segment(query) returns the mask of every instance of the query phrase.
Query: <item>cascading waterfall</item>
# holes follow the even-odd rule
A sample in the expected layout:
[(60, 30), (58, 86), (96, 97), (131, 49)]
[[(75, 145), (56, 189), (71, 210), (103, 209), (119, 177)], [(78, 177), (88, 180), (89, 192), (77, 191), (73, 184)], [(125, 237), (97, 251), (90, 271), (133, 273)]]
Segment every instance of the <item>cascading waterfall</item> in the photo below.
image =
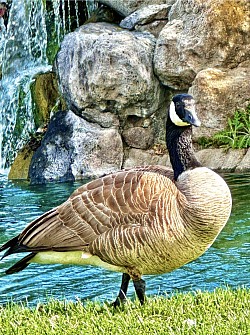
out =
[(34, 132), (35, 128), (32, 113), (32, 102), (31, 98), (30, 85), (34, 77), (37, 73), (49, 71), (51, 68), (48, 64), (46, 54), (46, 47), (47, 35), (44, 17), (43, 1), (18, 0), (14, 0), (11, 6), (7, 28), (4, 36), (5, 40), (4, 46), (2, 52), (2, 74), (0, 98), (0, 122), (1, 126), (0, 145), (0, 167), (3, 171), (10, 166), (14, 159), (16, 153), (28, 139), (30, 133)]
[[(54, 0), (50, 1), (38, 0), (12, 0), (9, 15), (8, 23), (6, 29), (3, 23), (3, 18), (0, 18), (0, 64), (2, 62), (2, 76), (0, 84), (0, 173), (7, 173), (17, 153), (29, 139), (31, 134), (36, 131), (33, 117), (31, 92), (30, 87), (37, 74), (50, 71), (52, 67), (53, 57), (50, 57), (51, 53), (50, 48), (57, 49), (64, 35), (72, 29), (71, 14), (72, 2), (68, 1)], [(74, 0), (73, 4), (75, 8), (76, 18), (75, 27), (79, 26), (78, 0)], [(89, 0), (86, 4), (87, 13), (95, 9), (95, 0)], [(50, 32), (51, 36), (48, 36), (48, 24)], [(53, 41), (49, 40), (53, 35)]]

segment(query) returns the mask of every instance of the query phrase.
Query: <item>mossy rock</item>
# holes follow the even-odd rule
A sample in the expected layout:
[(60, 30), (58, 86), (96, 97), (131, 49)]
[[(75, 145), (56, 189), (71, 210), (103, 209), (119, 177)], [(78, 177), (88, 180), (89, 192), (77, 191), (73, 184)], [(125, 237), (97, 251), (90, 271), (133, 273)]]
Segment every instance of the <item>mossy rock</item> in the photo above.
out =
[(12, 165), (8, 176), (8, 179), (22, 179), (27, 180), (28, 178), (28, 173), (31, 160), (34, 153), (34, 151), (27, 147), (26, 147), (20, 151), (19, 152)]
[(27, 180), (28, 178), (28, 174), (31, 161), (33, 155), (39, 147), (46, 131), (46, 126), (43, 130), (32, 135), (28, 143), (26, 143), (24, 147), (19, 151), (11, 167), (8, 177), (10, 179), (23, 179)]
[(34, 82), (31, 87), (33, 105), (34, 121), (37, 128), (41, 127), (42, 128), (47, 125), (50, 118), (51, 112), (55, 112), (59, 109), (65, 109), (65, 104), (59, 93), (56, 77), (55, 73), (51, 72), (47, 72), (49, 73), (45, 73), (37, 75)]

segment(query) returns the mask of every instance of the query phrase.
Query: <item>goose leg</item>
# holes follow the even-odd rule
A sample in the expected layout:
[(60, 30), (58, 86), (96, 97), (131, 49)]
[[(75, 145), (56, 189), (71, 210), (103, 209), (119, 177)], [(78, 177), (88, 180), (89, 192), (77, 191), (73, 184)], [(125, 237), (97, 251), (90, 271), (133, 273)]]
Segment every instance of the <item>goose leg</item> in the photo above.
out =
[(127, 291), (130, 279), (130, 275), (126, 273), (123, 273), (122, 277), (122, 281), (119, 293), (116, 299), (113, 304), (114, 307), (118, 307), (119, 306), (125, 302), (126, 298)]
[(146, 289), (145, 281), (142, 279), (138, 279), (140, 280), (133, 280), (134, 286), (136, 293), (141, 305), (143, 305), (145, 301), (145, 287)]

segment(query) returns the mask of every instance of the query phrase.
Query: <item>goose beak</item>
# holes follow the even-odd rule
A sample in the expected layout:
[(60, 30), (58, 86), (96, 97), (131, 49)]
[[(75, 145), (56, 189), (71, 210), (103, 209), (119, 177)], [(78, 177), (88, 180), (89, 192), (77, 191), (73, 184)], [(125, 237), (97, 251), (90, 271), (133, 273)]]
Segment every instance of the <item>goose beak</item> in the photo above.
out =
[(185, 121), (191, 125), (196, 126), (194, 127), (199, 127), (201, 124), (201, 122), (198, 117), (195, 111), (195, 109), (191, 110), (189, 110), (185, 109), (185, 114), (184, 121)]

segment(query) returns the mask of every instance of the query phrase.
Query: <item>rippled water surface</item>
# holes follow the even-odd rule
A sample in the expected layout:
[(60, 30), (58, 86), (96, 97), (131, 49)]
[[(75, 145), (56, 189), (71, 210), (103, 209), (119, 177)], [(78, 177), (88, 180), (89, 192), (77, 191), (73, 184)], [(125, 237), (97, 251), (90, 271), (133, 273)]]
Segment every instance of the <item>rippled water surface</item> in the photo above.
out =
[[(230, 187), (233, 198), (233, 209), (230, 220), (211, 248), (201, 257), (195, 261), (171, 273), (157, 276), (146, 276), (147, 295), (171, 293), (175, 291), (212, 290), (217, 287), (228, 285), (232, 287), (244, 286), (250, 287), (250, 174), (226, 174), (224, 176)], [(12, 300), (16, 301), (27, 300), (32, 303), (44, 300), (51, 296), (58, 298), (74, 299), (78, 297), (82, 299), (97, 299), (101, 301), (114, 299), (120, 287), (121, 274), (107, 271), (99, 268), (55, 265), (48, 266), (35, 264), (31, 264), (24, 271), (11, 275), (6, 276), (3, 272), (21, 257), (17, 255), (12, 255), (0, 262), (0, 303)], [(73, 190), (81, 184), (78, 183), (52, 184), (40, 186), (31, 186), (27, 183), (7, 181), (4, 176), (0, 177), (0, 244), (15, 236), (32, 220), (48, 210), (66, 200)], [(133, 295), (132, 284), (128, 294)]]

